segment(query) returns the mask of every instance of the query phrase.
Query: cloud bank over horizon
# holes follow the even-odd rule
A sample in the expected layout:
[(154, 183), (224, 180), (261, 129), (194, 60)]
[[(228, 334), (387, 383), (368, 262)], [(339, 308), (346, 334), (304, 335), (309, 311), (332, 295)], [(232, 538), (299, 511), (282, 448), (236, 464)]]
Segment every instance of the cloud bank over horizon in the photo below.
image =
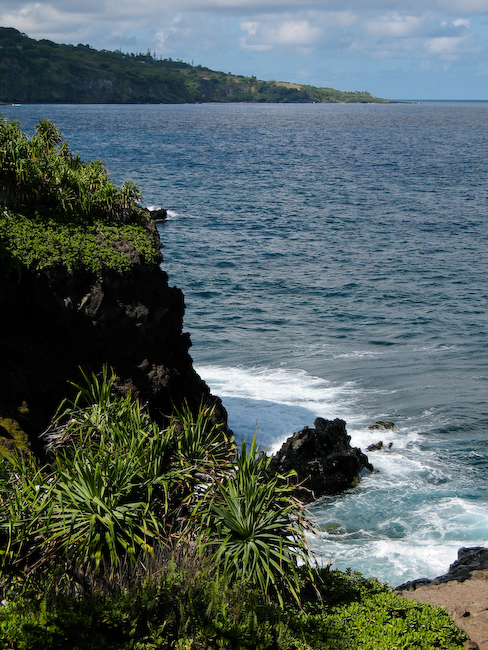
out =
[(27, 2), (20, 0), (0, 0), (0, 26), (17, 28), (32, 38), (72, 44), (84, 43), (99, 49), (147, 52), (238, 74), (338, 88), (342, 90), (368, 90), (374, 94), (392, 99), (487, 99), (488, 0), (370, 0), (367, 4), (362, 0), (266, 0), (116, 0), (45, 0)]

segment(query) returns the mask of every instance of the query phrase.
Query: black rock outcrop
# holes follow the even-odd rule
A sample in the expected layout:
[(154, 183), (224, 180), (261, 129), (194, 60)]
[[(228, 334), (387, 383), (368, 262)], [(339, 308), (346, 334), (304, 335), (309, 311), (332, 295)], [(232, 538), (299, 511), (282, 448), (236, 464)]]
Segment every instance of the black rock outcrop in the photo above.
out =
[(183, 332), (184, 299), (181, 290), (168, 286), (167, 274), (157, 264), (145, 263), (135, 249), (124, 251), (131, 257), (132, 269), (125, 275), (107, 271), (100, 280), (86, 272), (69, 272), (65, 267), (51, 268), (35, 273), (23, 268), (20, 274), (14, 273), (0, 279), (0, 417), (3, 422), (17, 422), (27, 434), (32, 446), (36, 448), (39, 434), (47, 427), (61, 400), (69, 395), (71, 382), (81, 380), (80, 367), (86, 372), (99, 372), (104, 364), (114, 369), (118, 378), (117, 383), (121, 390), (130, 390), (149, 406), (151, 414), (160, 422), (186, 401), (192, 406), (216, 404), (216, 420), (226, 421), (225, 410), (193, 368), (189, 349), (191, 345), (189, 335)]
[(331, 495), (339, 493), (358, 484), (360, 472), (364, 469), (374, 470), (366, 455), (358, 448), (351, 447), (350, 438), (346, 430), (346, 424), (342, 419), (328, 420), (317, 418), (314, 423), (314, 429), (306, 427), (289, 438), (272, 458), (270, 470), (282, 473), (295, 469), (300, 484), (297, 490), (297, 496), (306, 503), (325, 495)]

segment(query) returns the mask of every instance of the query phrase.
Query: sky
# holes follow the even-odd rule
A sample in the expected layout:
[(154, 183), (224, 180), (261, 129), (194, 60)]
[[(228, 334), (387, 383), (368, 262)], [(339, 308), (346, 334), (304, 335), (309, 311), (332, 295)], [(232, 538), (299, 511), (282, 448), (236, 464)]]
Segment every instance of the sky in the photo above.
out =
[(19, 0), (0, 0), (0, 26), (15, 28), (35, 39), (48, 39), (58, 43), (88, 44), (97, 49), (118, 50), (125, 52), (150, 52), (154, 55), (265, 80), (288, 81), (349, 91), (366, 90), (376, 96), (391, 99), (488, 100), (488, 0), (152, 0), (41, 0), (34, 2)]

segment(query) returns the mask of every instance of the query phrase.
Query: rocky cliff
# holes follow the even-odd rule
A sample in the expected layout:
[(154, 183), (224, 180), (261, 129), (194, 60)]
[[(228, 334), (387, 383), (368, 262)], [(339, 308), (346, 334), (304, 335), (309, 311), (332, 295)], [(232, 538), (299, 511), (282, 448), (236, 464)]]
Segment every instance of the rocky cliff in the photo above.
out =
[(121, 389), (130, 389), (148, 404), (153, 416), (160, 422), (185, 400), (194, 406), (217, 402), (216, 417), (223, 421), (226, 413), (193, 368), (189, 350), (191, 344), (189, 336), (183, 332), (184, 299), (180, 290), (169, 286), (167, 276), (157, 263), (146, 263), (134, 248), (127, 250), (127, 244), (120, 245), (132, 260), (131, 272), (123, 274), (106, 270), (100, 279), (85, 271), (69, 272), (63, 265), (33, 272), (24, 268), (18, 273), (3, 274), (0, 283), (0, 434), (7, 441), (19, 436), (19, 428), (25, 432), (34, 448), (39, 447), (38, 436), (48, 425), (60, 401), (70, 393), (70, 382), (80, 380), (80, 369), (98, 372), (105, 363), (114, 369)]

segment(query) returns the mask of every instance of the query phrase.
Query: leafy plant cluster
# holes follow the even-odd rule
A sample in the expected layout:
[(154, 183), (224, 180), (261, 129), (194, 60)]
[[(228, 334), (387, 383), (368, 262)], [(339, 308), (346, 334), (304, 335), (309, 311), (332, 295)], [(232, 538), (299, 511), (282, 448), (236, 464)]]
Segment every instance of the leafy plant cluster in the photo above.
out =
[[(390, 650), (462, 650), (465, 636), (442, 609), (401, 599), (376, 581), (326, 570), (317, 571), (316, 581), (321, 587), (320, 597), (304, 597), (301, 608), (288, 601), (283, 608), (264, 600), (258, 589), (242, 583), (231, 584), (226, 576), (207, 573), (181, 560), (167, 564), (142, 584), (127, 583), (125, 589), (107, 593), (98, 592), (81, 598), (62, 594), (49, 598), (10, 600), (0, 608), (0, 647), (9, 650), (97, 650), (151, 650), (155, 648), (166, 650)], [(336, 591), (341, 592), (342, 602), (337, 602)]]
[(0, 256), (5, 264), (9, 257), (22, 265), (35, 270), (58, 265), (67, 267), (70, 272), (80, 267), (99, 276), (104, 268), (124, 272), (131, 268), (131, 258), (128, 252), (132, 249), (150, 263), (158, 260), (159, 251), (149, 227), (149, 219), (138, 206), (140, 191), (137, 185), (127, 181), (120, 188), (110, 180), (102, 161), (85, 162), (71, 152), (57, 127), (46, 118), (39, 122), (32, 138), (26, 135), (17, 121), (9, 122), (0, 115), (0, 206), (4, 207), (0, 214)]
[(302, 506), (291, 495), (292, 486), (287, 477), (268, 477), (269, 459), (263, 455), (257, 458), (255, 444), (237, 454), (234, 443), (218, 425), (211, 425), (211, 411), (201, 410), (195, 417), (188, 408), (177, 414), (166, 429), (161, 430), (131, 395), (116, 395), (113, 389), (115, 377), (105, 371), (101, 379), (94, 377), (81, 386), (73, 403), (62, 407), (48, 435), (51, 460), (42, 466), (30, 455), (9, 454), (2, 459), (0, 502), (0, 572), (11, 588), (25, 591), (49, 574), (59, 582), (67, 580), (83, 583), (117, 575), (127, 567), (139, 567), (165, 549), (193, 548), (232, 579), (258, 586), (265, 595), (273, 594), (282, 603), (281, 590), (286, 589), (298, 600), (298, 584), (294, 569), (298, 561), (307, 561)]
[(114, 392), (114, 376), (106, 370), (99, 376), (86, 376), (73, 401), (64, 401), (46, 437), (48, 460), (42, 464), (26, 452), (3, 456), (0, 465), (0, 583), (4, 590), (0, 612), (0, 648), (12, 650), (84, 650), (215, 649), (309, 650), (402, 649), (410, 648), (460, 650), (465, 637), (442, 610), (400, 599), (384, 585), (355, 574), (316, 568), (309, 559), (305, 535), (308, 525), (302, 505), (293, 499), (290, 482), (294, 476), (271, 476), (268, 457), (257, 453), (256, 443), (238, 449), (222, 427), (212, 423), (212, 411), (204, 408), (195, 413), (183, 408), (162, 431), (133, 397)]
[(0, 101), (31, 103), (153, 103), (232, 102), (309, 102), (336, 101), (369, 102), (386, 101), (362, 92), (346, 93), (329, 88), (321, 89), (310, 86), (297, 86), (273, 81), (262, 81), (255, 78), (215, 71), (199, 65), (195, 66), (179, 61), (158, 58), (149, 52), (137, 54), (96, 50), (88, 45), (63, 45), (46, 40), (36, 41), (12, 28), (0, 28), (0, 72), (3, 82), (0, 91)]

